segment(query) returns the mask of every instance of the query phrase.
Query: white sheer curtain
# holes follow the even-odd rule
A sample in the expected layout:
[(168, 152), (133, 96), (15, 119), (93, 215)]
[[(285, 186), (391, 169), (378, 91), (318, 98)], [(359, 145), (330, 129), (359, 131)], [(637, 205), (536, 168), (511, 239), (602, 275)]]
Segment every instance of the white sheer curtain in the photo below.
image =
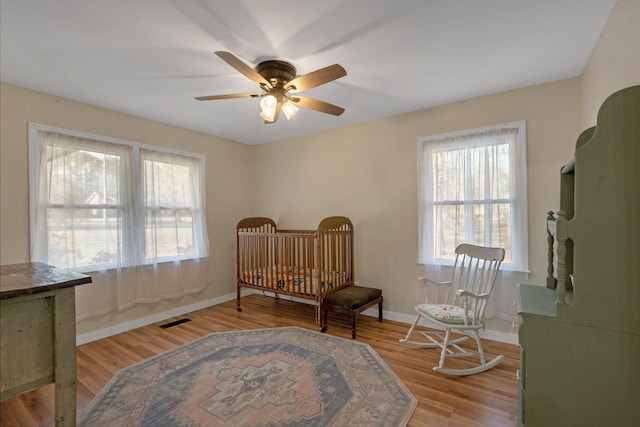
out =
[(167, 257), (190, 258), (206, 256), (207, 240), (204, 221), (198, 220), (203, 217), (201, 208), (204, 204), (204, 187), (201, 181), (201, 159), (143, 149), (140, 151), (141, 165), (141, 175), (143, 207), (145, 215), (145, 237), (146, 241), (144, 258), (156, 262)]
[[(202, 180), (201, 159), (174, 154), (141, 149), (140, 158), (141, 216), (145, 225), (139, 229), (140, 238), (144, 240), (144, 252), (140, 256), (148, 266), (144, 270), (144, 277), (139, 278), (137, 297), (138, 302), (154, 302), (159, 300), (159, 295), (165, 298), (180, 296), (185, 293), (185, 288), (198, 283), (206, 283), (207, 265), (203, 264), (208, 254), (208, 241), (206, 225), (204, 186)], [(187, 288), (193, 292), (203, 288)]]
[(105, 141), (94, 140), (53, 132), (43, 132), (38, 173), (37, 178), (37, 195), (35, 199), (35, 225), (31, 231), (32, 249), (31, 260), (45, 262), (59, 267), (86, 270), (96, 265), (107, 267), (120, 267), (130, 264), (127, 253), (131, 253), (136, 242), (131, 240), (135, 219), (130, 208), (133, 202), (132, 188), (127, 183), (132, 181), (130, 147)]
[(513, 302), (516, 296), (515, 284), (527, 277), (528, 263), (526, 169), (526, 146), (524, 121), (506, 124), (422, 138), (418, 140), (419, 196), (419, 261), (424, 275), (444, 279), (450, 276), (450, 265), (453, 260), (455, 247), (461, 243), (468, 243), (505, 248), (506, 257), (485, 315), (509, 321), (517, 320)]
[(102, 137), (88, 137), (83, 134), (53, 130), (45, 126), (30, 124), (30, 140), (32, 209), (31, 228), (32, 260), (81, 271), (91, 275), (94, 283), (76, 289), (76, 311), (79, 319), (103, 314), (133, 306), (137, 303), (154, 302), (202, 290), (209, 281), (209, 268), (203, 174), (204, 170), (203, 158), (182, 153), (158, 152), (148, 146)]

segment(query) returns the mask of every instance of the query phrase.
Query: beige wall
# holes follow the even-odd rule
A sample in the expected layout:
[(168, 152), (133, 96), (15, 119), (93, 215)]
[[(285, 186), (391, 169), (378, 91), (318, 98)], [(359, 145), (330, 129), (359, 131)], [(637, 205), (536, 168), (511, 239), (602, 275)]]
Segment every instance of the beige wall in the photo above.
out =
[(559, 169), (572, 155), (575, 141), (580, 131), (580, 83), (577, 78), (511, 91), (457, 103), (255, 147), (258, 214), (271, 217), (284, 228), (315, 228), (323, 217), (331, 215), (345, 215), (353, 221), (355, 229), (356, 280), (383, 288), (386, 310), (399, 313), (411, 314), (416, 301), (418, 231), (417, 204), (417, 137), (520, 120), (527, 121), (527, 149), (529, 224), (530, 283), (546, 283), (546, 243), (545, 220), (548, 209), (558, 210), (559, 196)]
[(144, 304), (113, 314), (79, 322), (78, 334), (85, 333), (211, 298), (235, 292), (235, 226), (239, 218), (253, 214), (252, 186), (255, 179), (247, 165), (251, 160), (251, 147), (246, 145), (71, 101), (2, 83), (0, 90), (0, 264), (29, 262), (28, 157), (27, 123), (32, 122), (202, 154), (206, 155), (207, 205), (207, 222), (213, 267), (210, 282), (204, 291), (178, 299), (165, 301), (155, 304)]
[(597, 111), (606, 98), (615, 91), (631, 86), (640, 84), (640, 0), (619, 0), (618, 1), (583, 72), (582, 79), (583, 113), (583, 127), (587, 128), (596, 124)]
[[(575, 139), (582, 129), (595, 123), (596, 112), (603, 100), (614, 91), (633, 84), (640, 84), (640, 57), (636, 40), (640, 39), (640, 2), (636, 0), (619, 0), (581, 77), (507, 92), (283, 141), (253, 147), (4, 84), (0, 87), (0, 264), (29, 261), (27, 121), (205, 154), (207, 164), (207, 218), (213, 266), (212, 280), (207, 289), (198, 294), (154, 304), (142, 304), (122, 312), (82, 321), (78, 325), (78, 333), (83, 333), (234, 292), (235, 223), (244, 216), (261, 215), (273, 217), (284, 228), (315, 228), (323, 217), (336, 214), (349, 216), (356, 225), (356, 276), (360, 282), (383, 287), (387, 310), (410, 315), (415, 301), (415, 281), (417, 274), (417, 202), (416, 139), (421, 136), (519, 120), (527, 120), (528, 156), (530, 283), (543, 283), (546, 272), (546, 243), (544, 220), (546, 210), (557, 210), (559, 197), (558, 170), (572, 155)], [(512, 333), (501, 324), (497, 329)]]

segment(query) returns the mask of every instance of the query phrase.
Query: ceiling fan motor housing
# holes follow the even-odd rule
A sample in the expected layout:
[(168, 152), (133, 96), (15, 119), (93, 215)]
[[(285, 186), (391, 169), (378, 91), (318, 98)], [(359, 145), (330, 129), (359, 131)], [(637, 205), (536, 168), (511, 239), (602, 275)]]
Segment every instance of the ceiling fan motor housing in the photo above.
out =
[(282, 87), (287, 83), (295, 78), (297, 70), (293, 65), (285, 61), (277, 60), (270, 60), (259, 63), (254, 69), (267, 80), (270, 82), (273, 87)]

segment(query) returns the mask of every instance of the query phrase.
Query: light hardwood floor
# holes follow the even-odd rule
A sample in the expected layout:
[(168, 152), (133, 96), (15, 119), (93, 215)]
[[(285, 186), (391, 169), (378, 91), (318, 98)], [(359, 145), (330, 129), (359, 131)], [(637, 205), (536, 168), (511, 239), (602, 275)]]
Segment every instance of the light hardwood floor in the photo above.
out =
[[(357, 340), (371, 345), (418, 399), (419, 403), (408, 425), (413, 427), (438, 426), (517, 426), (517, 389), (516, 370), (519, 366), (519, 352), (517, 346), (485, 340), (483, 344), (487, 357), (491, 358), (498, 354), (504, 354), (506, 359), (496, 367), (484, 373), (465, 377), (452, 377), (434, 373), (431, 368), (438, 363), (439, 350), (413, 348), (398, 343), (408, 329), (407, 324), (386, 320), (380, 323), (374, 317), (360, 316), (357, 325)], [(77, 408), (79, 413), (102, 388), (113, 375), (121, 369), (214, 332), (284, 326), (298, 326), (314, 330), (318, 329), (315, 323), (315, 308), (311, 305), (253, 294), (242, 299), (243, 312), (236, 312), (235, 300), (83, 345), (77, 348)], [(54, 393), (53, 384), (3, 402), (0, 406), (0, 425), (8, 427), (53, 426), (54, 414)], [(348, 317), (330, 312), (328, 334), (350, 339), (351, 335)], [(192, 320), (165, 330), (158, 326), (185, 317)], [(453, 360), (462, 366), (469, 362)]]

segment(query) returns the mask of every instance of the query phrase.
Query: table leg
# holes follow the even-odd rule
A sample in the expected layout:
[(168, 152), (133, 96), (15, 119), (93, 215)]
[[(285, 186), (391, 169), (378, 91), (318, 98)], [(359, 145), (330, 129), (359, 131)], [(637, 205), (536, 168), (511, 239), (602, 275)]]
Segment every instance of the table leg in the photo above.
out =
[(76, 335), (75, 312), (75, 288), (71, 287), (57, 290), (55, 294), (54, 329), (55, 339), (54, 343), (55, 347), (55, 426), (76, 426)]

